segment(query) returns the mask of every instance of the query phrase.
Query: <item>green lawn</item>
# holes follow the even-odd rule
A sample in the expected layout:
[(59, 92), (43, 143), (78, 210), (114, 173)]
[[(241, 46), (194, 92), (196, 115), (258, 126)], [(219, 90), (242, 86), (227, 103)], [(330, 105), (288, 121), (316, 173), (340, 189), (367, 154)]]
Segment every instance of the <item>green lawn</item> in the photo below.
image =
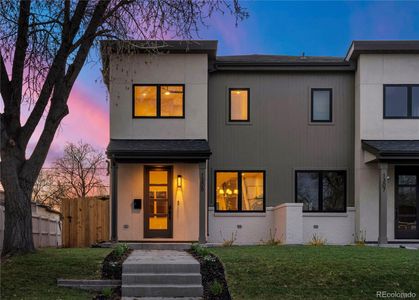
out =
[(382, 290), (390, 292), (396, 291), (415, 292), (419, 300), (419, 250), (415, 250), (352, 246), (248, 246), (244, 247), (215, 248), (210, 250), (220, 257), (225, 267), (227, 275), (227, 280), (233, 299), (372, 299), (376, 299), (376, 291)]
[(81, 290), (57, 287), (56, 282), (57, 278), (93, 279), (101, 277), (101, 263), (103, 259), (112, 249), (87, 248), (79, 249), (54, 249), (43, 249), (33, 254), (18, 256), (2, 261), (1, 266), (1, 299), (91, 299), (93, 294)]

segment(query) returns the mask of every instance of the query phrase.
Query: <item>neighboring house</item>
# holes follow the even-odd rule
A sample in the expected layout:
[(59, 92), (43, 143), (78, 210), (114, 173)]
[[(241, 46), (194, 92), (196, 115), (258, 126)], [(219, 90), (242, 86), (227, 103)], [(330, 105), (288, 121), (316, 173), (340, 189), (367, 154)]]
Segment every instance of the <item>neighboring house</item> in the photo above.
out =
[[(31, 202), (32, 218), (32, 234), (35, 248), (50, 247), (62, 247), (62, 238), (61, 234), (62, 230), (61, 213), (47, 206)], [(4, 234), (5, 209), (4, 204), (4, 193), (0, 183), (0, 252), (3, 246)]]
[(110, 141), (107, 152), (111, 162), (111, 239), (122, 241), (159, 241), (220, 243), (233, 237), (238, 244), (259, 243), (273, 236), (285, 243), (308, 243), (314, 234), (334, 244), (352, 243), (359, 238), (374, 243), (419, 242), (419, 41), (354, 41), (345, 57), (282, 56), (270, 55), (216, 56), (217, 41), (179, 41), (153, 42), (161, 49), (157, 55), (149, 53), (146, 42), (136, 41), (125, 42), (107, 41), (101, 44), (105, 80), (110, 94)]

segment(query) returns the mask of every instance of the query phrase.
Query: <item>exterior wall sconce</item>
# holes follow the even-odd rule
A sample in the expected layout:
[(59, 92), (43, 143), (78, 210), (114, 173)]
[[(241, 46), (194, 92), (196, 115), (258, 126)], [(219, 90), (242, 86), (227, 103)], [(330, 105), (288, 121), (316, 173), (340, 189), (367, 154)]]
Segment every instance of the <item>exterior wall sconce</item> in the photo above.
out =
[(179, 189), (183, 188), (182, 187), (183, 180), (182, 175), (178, 175), (177, 178), (177, 188)]

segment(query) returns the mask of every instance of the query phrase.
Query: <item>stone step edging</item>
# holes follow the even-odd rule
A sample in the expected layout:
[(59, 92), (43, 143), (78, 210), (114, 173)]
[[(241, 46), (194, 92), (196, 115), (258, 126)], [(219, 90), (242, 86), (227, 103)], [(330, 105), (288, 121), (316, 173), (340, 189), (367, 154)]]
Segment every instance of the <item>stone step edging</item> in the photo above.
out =
[(121, 280), (107, 280), (99, 279), (95, 280), (77, 279), (66, 279), (58, 278), (57, 281), (57, 285), (60, 287), (66, 287), (83, 289), (93, 291), (101, 291), (105, 288), (116, 288), (121, 286)]

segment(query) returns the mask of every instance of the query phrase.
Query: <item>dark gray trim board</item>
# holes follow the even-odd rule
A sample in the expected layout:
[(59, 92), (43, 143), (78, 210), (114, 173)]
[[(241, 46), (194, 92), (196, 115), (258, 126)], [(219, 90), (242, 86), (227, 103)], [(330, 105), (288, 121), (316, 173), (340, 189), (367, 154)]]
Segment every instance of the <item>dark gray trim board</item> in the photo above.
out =
[(379, 172), (380, 170), (379, 177), (378, 185), (379, 191), (379, 227), (378, 244), (386, 244), (388, 240), (387, 231), (387, 206), (388, 196), (387, 189), (388, 167), (388, 163), (379, 163)]
[(374, 41), (353, 41), (346, 54), (345, 59), (347, 61), (352, 61), (357, 60), (360, 54), (419, 54), (419, 40), (406, 40), (402, 41), (398, 40), (397, 41), (385, 40), (376, 40)]
[(117, 241), (118, 239), (118, 201), (117, 197), (118, 193), (118, 163), (113, 159), (111, 159), (111, 214), (111, 240), (113, 241)]
[(208, 159), (211, 154), (208, 141), (202, 139), (192, 140), (138, 140), (116, 139), (111, 139), (107, 149), (107, 153), (108, 157), (112, 157), (121, 161), (156, 161), (160, 160), (167, 161), (181, 160), (186, 161), (199, 161)]
[(400, 160), (405, 161), (412, 161), (418, 163), (419, 161), (419, 140), (362, 140), (362, 149), (367, 151), (376, 156), (376, 160), (384, 161), (396, 161)]
[(199, 164), (199, 243), (203, 244), (206, 243), (206, 220), (207, 216), (206, 205), (206, 162), (202, 162), (200, 163)]
[(355, 65), (351, 62), (345, 61), (344, 57), (314, 56), (306, 56), (266, 55), (238, 55), (234, 56), (217, 56), (214, 66), (214, 71), (231, 71), (235, 70), (246, 71), (352, 71), (355, 69)]

